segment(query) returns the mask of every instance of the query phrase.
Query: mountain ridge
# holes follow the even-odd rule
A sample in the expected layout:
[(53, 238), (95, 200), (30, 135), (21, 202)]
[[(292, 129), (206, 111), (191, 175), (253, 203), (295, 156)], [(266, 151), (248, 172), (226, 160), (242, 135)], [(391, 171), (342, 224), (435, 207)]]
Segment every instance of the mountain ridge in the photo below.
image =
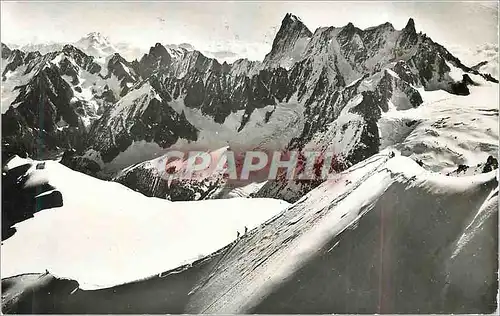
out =
[[(474, 83), (467, 74), (479, 76), (486, 80), (496, 80), (464, 65), (443, 47), (415, 29), (415, 22), (410, 18), (404, 29), (397, 31), (389, 22), (362, 30), (349, 23), (342, 27), (321, 27), (312, 32), (294, 15), (286, 14), (271, 49), (262, 62), (250, 62), (244, 59), (222, 64), (198, 51), (183, 47), (165, 46), (158, 43), (139, 59), (129, 62), (118, 53), (108, 56), (104, 64), (97, 58), (91, 58), (73, 45), (64, 46), (59, 56), (56, 52), (37, 57), (14, 50), (2, 50), (3, 59), (9, 61), (1, 72), (5, 78), (34, 59), (55, 65), (54, 76), (71, 76), (67, 84), (59, 80), (56, 89), (71, 91), (60, 94), (74, 95), (78, 101), (66, 110), (81, 118), (83, 123), (75, 126), (82, 141), (72, 145), (67, 136), (61, 136), (55, 124), (62, 118), (56, 110), (47, 114), (52, 126), (42, 134), (48, 140), (41, 145), (51, 151), (57, 151), (61, 148), (74, 149), (85, 157), (85, 151), (97, 152), (97, 165), (113, 164), (114, 158), (122, 157), (138, 142), (154, 143), (157, 149), (150, 154), (151, 159), (171, 146), (194, 145), (215, 149), (230, 143), (238, 142), (248, 150), (267, 146), (273, 149), (303, 149), (315, 138), (315, 146), (325, 151), (327, 138), (320, 135), (332, 134), (344, 146), (336, 149), (338, 156), (345, 160), (348, 166), (378, 152), (379, 136), (375, 129), (381, 113), (388, 110), (387, 100), (393, 98), (392, 94), (404, 94), (412, 108), (419, 105), (419, 92), (414, 88), (422, 87), (427, 90), (444, 90), (453, 94), (470, 94), (467, 85)], [(33, 148), (26, 148), (29, 137), (40, 137), (33, 120), (24, 121), (21, 109), (12, 108), (1, 117), (21, 123), (6, 124), (6, 156), (23, 151), (31, 156), (35, 152)], [(288, 129), (279, 116), (292, 103), (304, 108), (285, 121), (296, 122), (297, 131), (291, 131), (279, 145), (273, 145), (274, 130)], [(270, 126), (269, 133), (253, 140), (245, 140), (244, 135), (255, 134), (254, 129), (261, 124)], [(100, 34), (89, 34), (91, 41), (106, 43)], [(452, 68), (464, 72), (463, 78), (451, 78)], [(218, 125), (225, 126), (225, 136), (218, 135)], [(363, 101), (342, 111), (357, 98)], [(122, 167), (139, 162), (130, 158)], [(339, 116), (351, 117), (343, 125)], [(93, 112), (81, 111), (79, 103)], [(23, 91), (22, 85), (14, 88), (12, 92)], [(16, 125), (28, 127), (23, 130), (16, 129)], [(22, 99), (24, 94), (19, 95), (14, 100)]]

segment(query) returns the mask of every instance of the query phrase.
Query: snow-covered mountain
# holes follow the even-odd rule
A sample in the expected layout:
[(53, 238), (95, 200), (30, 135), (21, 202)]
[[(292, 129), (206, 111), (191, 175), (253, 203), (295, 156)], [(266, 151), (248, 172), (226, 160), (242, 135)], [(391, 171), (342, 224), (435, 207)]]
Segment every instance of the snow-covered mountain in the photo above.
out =
[(26, 52), (38, 52), (43, 55), (51, 52), (60, 51), (66, 44), (70, 44), (78, 48), (87, 54), (96, 58), (97, 59), (103, 59), (115, 53), (119, 53), (128, 60), (133, 60), (141, 57), (144, 52), (142, 49), (131, 44), (122, 42), (114, 43), (106, 36), (99, 32), (90, 32), (75, 42), (69, 43), (60, 43), (54, 42), (19, 45), (7, 45), (10, 47)]
[[(395, 30), (389, 22), (363, 31), (350, 24), (340, 28), (320, 28), (311, 34), (297, 17), (288, 14), (283, 21), (271, 51), (261, 64), (240, 60), (230, 65), (222, 64), (197, 52), (175, 47), (166, 48), (158, 43), (138, 64), (137, 69), (142, 69), (146, 84), (132, 98), (124, 97), (117, 109), (104, 115), (96, 124), (91, 136), (92, 149), (100, 152), (107, 169), (118, 170), (138, 162), (136, 152), (141, 152), (141, 160), (160, 156), (168, 148), (199, 148), (213, 150), (228, 144), (241, 150), (258, 149), (301, 149), (334, 151), (345, 168), (378, 152), (382, 144), (379, 122), (384, 113), (394, 110), (404, 111), (421, 105), (423, 92), (443, 90), (452, 95), (469, 95), (469, 85), (479, 84), (488, 85), (488, 80), (497, 81), (490, 77), (464, 65), (443, 47), (415, 30), (414, 20), (410, 19), (404, 30)], [(268, 182), (258, 195), (280, 197), (293, 201), (312, 188), (307, 185), (290, 191), (289, 184)], [(150, 114), (159, 100), (169, 105), (161, 107), (166, 114)], [(166, 125), (162, 120), (173, 121), (171, 131), (159, 133), (158, 128)], [(292, 60), (286, 53), (294, 51)]]
[(117, 48), (110, 42), (108, 38), (103, 35), (99, 32), (91, 32), (84, 37), (77, 41), (74, 45), (75, 46), (87, 54), (93, 56), (97, 58), (104, 58), (116, 52), (117, 52)]
[[(85, 137), (93, 122), (100, 117), (103, 111), (118, 100), (137, 80), (137, 76), (129, 67), (129, 63), (116, 54), (109, 58), (106, 69), (93, 58), (72, 45), (65, 45), (61, 50), (42, 55), (37, 52), (26, 53), (17, 49), (11, 50), (5, 46), (2, 52), (2, 138), (4, 158), (14, 153), (42, 157), (52, 151), (58, 152), (62, 148), (83, 148)], [(44, 140), (34, 144), (33, 139)]]
[[(104, 57), (115, 49), (100, 33), (91, 33), (77, 44), (98, 57), (93, 57), (73, 46), (66, 45), (61, 51), (39, 56), (32, 61), (34, 52), (27, 54), (17, 50), (5, 49), (2, 89), (10, 96), (5, 102), (14, 105), (4, 117), (14, 117), (5, 133), (8, 152), (33, 155), (63, 149), (76, 149), (76, 159), (92, 156), (97, 160), (86, 163), (102, 166), (101, 177), (107, 177), (128, 166), (161, 156), (169, 148), (214, 150), (227, 145), (242, 151), (253, 149), (276, 150), (293, 149), (334, 150), (344, 169), (378, 152), (380, 148), (379, 121), (383, 114), (391, 110), (404, 111), (422, 104), (422, 91), (442, 90), (455, 95), (468, 95), (470, 85), (496, 81), (492, 76), (466, 66), (443, 47), (415, 29), (415, 23), (411, 18), (404, 29), (397, 30), (389, 23), (362, 30), (350, 23), (343, 27), (324, 27), (312, 32), (294, 15), (286, 14), (270, 51), (262, 62), (251, 62), (244, 59), (228, 64), (205, 56), (188, 44), (163, 46), (159, 42), (138, 60), (129, 62), (117, 53)], [(27, 73), (23, 70), (29, 62), (38, 66), (33, 69), (42, 69), (49, 62), (54, 70), (56, 95), (67, 95), (66, 105), (72, 99), (90, 110), (78, 111), (79, 105), (68, 107), (75, 119), (61, 116), (57, 103), (51, 112), (44, 114), (52, 127), (40, 129), (49, 140), (36, 152), (26, 144), (39, 128), (22, 110), (34, 102), (17, 86), (26, 85), (38, 72)], [(76, 144), (68, 140), (54, 124), (60, 121), (78, 129), (79, 140)], [(269, 182), (260, 194), (282, 197), (283, 183)], [(289, 199), (294, 200), (311, 188), (302, 188)], [(94, 64), (92, 70), (82, 63), (82, 59)], [(68, 165), (78, 168), (76, 163), (69, 161)]]
[[(356, 111), (362, 120), (349, 128), (357, 130), (357, 139), (348, 139), (341, 135), (348, 147), (339, 149), (338, 155), (344, 156), (352, 164), (359, 160), (347, 158), (352, 156), (367, 157), (377, 151), (376, 146), (370, 146), (365, 142), (377, 143), (374, 131), (379, 109), (388, 109), (384, 104), (372, 104), (380, 100), (364, 96), (369, 109), (362, 110), (350, 103), (350, 111), (341, 111), (352, 100), (360, 100), (360, 94), (372, 94), (356, 89), (361, 80), (378, 80), (383, 76), (382, 85), (395, 80), (401, 93), (407, 93), (404, 109), (410, 103), (417, 105), (418, 96), (412, 89), (422, 87), (428, 90), (443, 89), (454, 94), (468, 94), (467, 83), (450, 76), (450, 65), (468, 74), (480, 74), (476, 70), (466, 67), (444, 48), (416, 30), (412, 19), (403, 30), (396, 30), (388, 23), (362, 31), (351, 24), (341, 27), (318, 28), (313, 34), (295, 15), (286, 14), (271, 50), (262, 63), (239, 60), (232, 64), (222, 64), (185, 45), (167, 46), (157, 44), (138, 61), (129, 62), (116, 53), (102, 61), (102, 57), (114, 51), (113, 45), (100, 33), (91, 33), (77, 43), (79, 47), (100, 57), (89, 56), (80, 50), (79, 59), (93, 60), (101, 69), (93, 68), (93, 72), (72, 66), (71, 75), (65, 74), (67, 66), (53, 62), (61, 75), (76, 96), (91, 104), (98, 114), (84, 119), (90, 129), (85, 138), (85, 145), (81, 146), (55, 141), (51, 148), (73, 148), (97, 151), (106, 165), (115, 170), (138, 162), (133, 155), (126, 159), (127, 153), (133, 153), (137, 142), (146, 142), (151, 149), (149, 159), (157, 156), (166, 148), (190, 142), (194, 146), (216, 149), (226, 145), (245, 147), (302, 148), (316, 133), (321, 138), (319, 129), (336, 121), (339, 127), (339, 114)], [(28, 74), (20, 68), (32, 60), (23, 56), (34, 55), (12, 50), (19, 53), (11, 54), (5, 51), (2, 88), (9, 96), (4, 103), (17, 106), (19, 87), (38, 72)], [(53, 52), (39, 57), (32, 62), (38, 70), (59, 52)], [(378, 90), (376, 94), (386, 94), (384, 86), (364, 85)], [(17, 148), (25, 146), (11, 139), (8, 145)], [(270, 144), (277, 134), (283, 136), (279, 144)], [(362, 154), (355, 152), (365, 145), (369, 148)], [(268, 132), (255, 133), (255, 129), (263, 130), (262, 125)], [(359, 147), (360, 137), (364, 137), (363, 146)], [(63, 49), (59, 53), (65, 54), (70, 48)], [(27, 153), (33, 156), (33, 150), (28, 148)], [(121, 163), (116, 164), (116, 157)]]

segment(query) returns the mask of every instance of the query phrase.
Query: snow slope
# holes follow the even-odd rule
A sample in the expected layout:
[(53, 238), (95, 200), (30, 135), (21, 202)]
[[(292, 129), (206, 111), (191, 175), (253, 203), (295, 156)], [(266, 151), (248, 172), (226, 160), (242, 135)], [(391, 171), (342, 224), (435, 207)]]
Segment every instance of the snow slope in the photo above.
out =
[[(49, 275), (43, 275), (35, 282), (21, 278), (5, 279), (9, 297), (16, 297), (20, 303), (13, 303), (13, 311), (36, 307), (36, 312), (139, 313), (325, 313), (492, 313), (496, 309), (498, 230), (498, 170), (470, 177), (450, 177), (423, 169), (410, 159), (397, 154), (391, 159), (386, 150), (354, 166), (321, 185), (256, 229), (204, 260), (147, 280), (98, 291), (73, 290), (76, 286), (70, 281), (58, 280)], [(16, 295), (18, 282), (25, 282), (37, 293), (33, 298)], [(48, 291), (57, 297), (53, 304), (34, 303)]]
[[(82, 289), (93, 289), (109, 287), (147, 277), (194, 261), (220, 249), (235, 239), (238, 231), (243, 233), (245, 225), (251, 230), (282, 210), (288, 203), (271, 199), (251, 199), (239, 198), (198, 202), (172, 202), (155, 198), (148, 198), (117, 183), (102, 181), (71, 170), (53, 161), (45, 161), (43, 168), (39, 162), (27, 160), (16, 157), (7, 164), (6, 172), (15, 173), (16, 167), (28, 163), (32, 164), (25, 174), (24, 190), (49, 184), (62, 194), (63, 206), (42, 210), (30, 218), (15, 225), (15, 234), (2, 242), (2, 278), (27, 273), (43, 273), (46, 269), (58, 277), (78, 280)], [(53, 192), (40, 192), (40, 196)]]
[(186, 310), (191, 313), (420, 313), (455, 312), (470, 313), (495, 311), (496, 284), (497, 222), (498, 192), (497, 171), (472, 177), (448, 177), (426, 171), (408, 158), (399, 156), (390, 159), (383, 153), (358, 164), (312, 191), (229, 251), (217, 266), (218, 271), (195, 291)]
[(419, 89), (424, 102), (420, 107), (401, 111), (389, 111), (383, 114), (378, 124), (381, 137), (381, 149), (393, 147), (401, 151), (403, 155), (422, 161), (426, 168), (445, 174), (455, 169), (458, 164), (465, 164), (471, 166), (484, 163), (489, 155), (498, 156), (498, 145), (499, 133), (498, 118), (499, 104), (498, 85), (486, 82), (478, 76), (471, 75), (472, 79), (481, 85), (469, 87), (471, 93), (467, 96), (461, 96), (453, 95), (441, 90), (435, 91), (426, 91)]

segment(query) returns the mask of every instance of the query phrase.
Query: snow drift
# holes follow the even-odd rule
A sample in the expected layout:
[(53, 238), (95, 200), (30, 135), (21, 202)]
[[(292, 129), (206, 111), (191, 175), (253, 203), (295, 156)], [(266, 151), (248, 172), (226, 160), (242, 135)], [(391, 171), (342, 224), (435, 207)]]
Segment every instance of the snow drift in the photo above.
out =
[[(53, 161), (37, 162), (15, 157), (4, 168), (4, 186), (9, 175), (14, 175), (13, 179), (18, 185), (8, 193), (12, 198), (5, 197), (4, 212), (6, 221), (14, 217), (11, 213), (22, 212), (24, 205), (34, 201), (33, 206), (37, 211), (31, 219), (13, 221), (14, 231), (3, 241), (1, 263), (2, 278), (28, 273), (38, 273), (46, 271), (58, 276), (77, 280), (83, 289), (102, 288), (133, 281), (190, 263), (216, 251), (233, 241), (239, 233), (243, 234), (245, 228), (252, 229), (282, 210), (288, 203), (271, 199), (250, 199), (238, 198), (227, 200), (214, 200), (203, 202), (171, 202), (161, 199), (146, 197), (117, 183), (102, 181), (71, 170)], [(56, 196), (60, 199), (51, 199), (52, 203), (47, 203), (47, 196)], [(21, 198), (15, 202), (11, 195), (21, 194)], [(26, 194), (34, 188), (32, 196)]]

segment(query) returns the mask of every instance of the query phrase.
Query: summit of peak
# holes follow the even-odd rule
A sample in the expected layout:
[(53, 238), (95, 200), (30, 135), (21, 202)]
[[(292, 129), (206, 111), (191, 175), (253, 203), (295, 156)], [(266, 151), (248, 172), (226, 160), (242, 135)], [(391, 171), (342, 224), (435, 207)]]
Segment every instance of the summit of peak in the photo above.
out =
[(283, 19), (281, 25), (280, 29), (278, 33), (284, 34), (285, 33), (296, 31), (307, 33), (309, 37), (310, 35), (311, 37), (312, 33), (304, 24), (299, 17), (296, 16), (291, 13), (287, 13)]
[(408, 31), (415, 32), (416, 32), (415, 27), (415, 23), (413, 19), (413, 18), (410, 17), (404, 29)]
[(95, 31), (94, 32), (90, 32), (85, 36), (88, 37), (93, 37), (102, 38), (106, 38), (106, 36), (104, 36), (101, 32)]
[(115, 61), (120, 61), (122, 62), (126, 60), (117, 52), (116, 52), (111, 55), (110, 61), (117, 62)]
[(393, 27), (392, 23), (388, 22), (386, 22), (382, 24), (378, 27), (381, 27), (394, 30), (394, 25)]
[(110, 42), (108, 38), (101, 33), (96, 31), (97, 32), (92, 32), (88, 33), (83, 37), (77, 41), (73, 43), (75, 46), (83, 51), (87, 54), (95, 57), (99, 57), (108, 56), (117, 51), (113, 44)]
[[(273, 41), (271, 52), (267, 54), (264, 60), (266, 64), (280, 65), (285, 68), (286, 68), (289, 63), (298, 58), (305, 48), (305, 43), (313, 34), (302, 22), (298, 17), (290, 13), (287, 13), (283, 20), (280, 28)], [(288, 53), (293, 51), (294, 58), (287, 55)]]
[(97, 31), (88, 33), (83, 37), (78, 41), (81, 42), (94, 42), (103, 44), (105, 43), (109, 43), (109, 39), (101, 33)]
[(155, 45), (151, 47), (149, 51), (149, 55), (153, 56), (157, 58), (161, 57), (162, 56), (168, 56), (169, 59), (170, 57), (170, 56), (166, 48), (160, 43), (156, 43)]
[(302, 22), (300, 18), (297, 16), (291, 13), (287, 13), (284, 18), (283, 21), (283, 22), (288, 21), (295, 22), (297, 21)]

